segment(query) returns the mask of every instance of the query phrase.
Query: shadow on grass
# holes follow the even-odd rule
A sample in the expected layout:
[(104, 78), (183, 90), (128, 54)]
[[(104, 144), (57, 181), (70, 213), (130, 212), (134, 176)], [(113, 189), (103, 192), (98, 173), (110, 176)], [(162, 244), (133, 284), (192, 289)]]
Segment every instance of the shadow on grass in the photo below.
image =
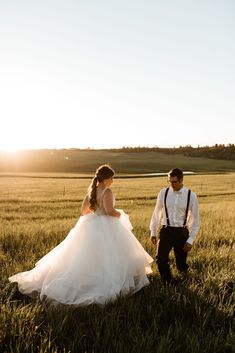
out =
[[(135, 353), (142, 352), (171, 353), (204, 353), (232, 353), (234, 341), (233, 328), (233, 318), (229, 313), (218, 309), (219, 300), (215, 298), (212, 304), (211, 299), (198, 294), (199, 283), (193, 279), (180, 283), (175, 286), (164, 287), (157, 276), (152, 276), (150, 280), (150, 285), (134, 295), (129, 297), (120, 297), (113, 303), (108, 303), (103, 307), (96, 305), (91, 305), (87, 307), (78, 307), (40, 303), (19, 294), (12, 286), (11, 299), (8, 295), (9, 303), (22, 306), (27, 305), (38, 305), (38, 311), (34, 317), (35, 324), (38, 328), (34, 343), (28, 345), (28, 352), (34, 352), (31, 347), (41, 347), (41, 351), (36, 349), (35, 352), (80, 353)], [(228, 291), (224, 301), (231, 301), (232, 292)], [(25, 350), (18, 350), (22, 353)], [(10, 348), (5, 345), (5, 349)]]

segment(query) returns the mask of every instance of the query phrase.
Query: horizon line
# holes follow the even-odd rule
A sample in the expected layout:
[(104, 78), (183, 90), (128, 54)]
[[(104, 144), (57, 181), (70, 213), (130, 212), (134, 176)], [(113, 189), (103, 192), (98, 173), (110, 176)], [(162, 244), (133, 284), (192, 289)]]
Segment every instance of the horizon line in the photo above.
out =
[(29, 148), (7, 149), (1, 149), (0, 147), (0, 152), (3, 153), (8, 153), (13, 154), (18, 152), (31, 151), (46, 151), (44, 150), (50, 151), (59, 150), (57, 151), (66, 150), (73, 150), (88, 151), (115, 150), (136, 149), (174, 149), (187, 148), (191, 148), (195, 149), (200, 148), (223, 147), (227, 147), (234, 146), (234, 144), (233, 143), (229, 143), (225, 144), (221, 143), (220, 144), (216, 143), (217, 144), (209, 145), (203, 145), (197, 144), (197, 146), (188, 144), (184, 145), (174, 146), (142, 146), (133, 146), (111, 147), (89, 147), (91, 146), (85, 147), (53, 147), (47, 148), (49, 147), (39, 148)]

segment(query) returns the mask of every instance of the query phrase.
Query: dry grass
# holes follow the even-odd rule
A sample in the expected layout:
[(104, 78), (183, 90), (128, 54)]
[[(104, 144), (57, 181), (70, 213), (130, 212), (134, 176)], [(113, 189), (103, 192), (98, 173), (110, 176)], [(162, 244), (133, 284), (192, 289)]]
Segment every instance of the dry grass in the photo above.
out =
[[(49, 179), (2, 177), (0, 181), (0, 217), (1, 221), (0, 240), (1, 247), (0, 258), (1, 287), (0, 352), (13, 353), (35, 352), (44, 353), (68, 352), (122, 353), (129, 352), (186, 353), (203, 352), (210, 353), (232, 353), (234, 345), (233, 317), (234, 313), (234, 274), (235, 204), (234, 200), (235, 188), (235, 174), (217, 175), (189, 176), (185, 177), (185, 184), (198, 193), (201, 215), (201, 229), (189, 258), (191, 269), (191, 278), (175, 288), (166, 289), (162, 287), (155, 264), (150, 286), (142, 290), (133, 297), (120, 298), (114, 303), (109, 303), (103, 308), (96, 306), (81, 308), (73, 308), (60, 305), (55, 307), (46, 305), (18, 294), (15, 287), (8, 283), (8, 276), (20, 271), (32, 268), (35, 262), (64, 238), (79, 216), (81, 202), (90, 180), (70, 179)], [(125, 210), (130, 216), (137, 237), (150, 254), (154, 256), (155, 250), (149, 240), (149, 223), (155, 202), (157, 191), (166, 185), (166, 177), (159, 178), (117, 179), (113, 188), (116, 198), (116, 206)], [(175, 268), (172, 264), (176, 276)]]

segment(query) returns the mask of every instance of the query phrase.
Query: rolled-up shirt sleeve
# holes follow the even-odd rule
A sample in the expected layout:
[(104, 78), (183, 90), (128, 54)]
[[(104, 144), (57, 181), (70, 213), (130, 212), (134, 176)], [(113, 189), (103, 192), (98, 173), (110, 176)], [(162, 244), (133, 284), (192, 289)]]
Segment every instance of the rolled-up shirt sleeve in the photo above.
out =
[(151, 237), (156, 236), (157, 232), (160, 222), (162, 216), (163, 206), (164, 208), (163, 199), (163, 193), (161, 190), (160, 193), (158, 195), (156, 203), (152, 216), (150, 223), (150, 225)]
[(198, 201), (197, 197), (195, 193), (192, 193), (191, 203), (190, 207), (188, 220), (187, 224), (189, 231), (189, 237), (187, 241), (187, 242), (192, 245), (194, 241), (199, 230), (200, 224), (200, 218)]

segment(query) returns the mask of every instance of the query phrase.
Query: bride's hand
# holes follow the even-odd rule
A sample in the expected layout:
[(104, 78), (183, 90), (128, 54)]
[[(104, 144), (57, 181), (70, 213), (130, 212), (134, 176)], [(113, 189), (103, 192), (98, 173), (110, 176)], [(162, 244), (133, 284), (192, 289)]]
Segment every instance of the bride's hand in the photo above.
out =
[(157, 244), (157, 240), (156, 236), (152, 236), (151, 239), (152, 244), (155, 245)]

